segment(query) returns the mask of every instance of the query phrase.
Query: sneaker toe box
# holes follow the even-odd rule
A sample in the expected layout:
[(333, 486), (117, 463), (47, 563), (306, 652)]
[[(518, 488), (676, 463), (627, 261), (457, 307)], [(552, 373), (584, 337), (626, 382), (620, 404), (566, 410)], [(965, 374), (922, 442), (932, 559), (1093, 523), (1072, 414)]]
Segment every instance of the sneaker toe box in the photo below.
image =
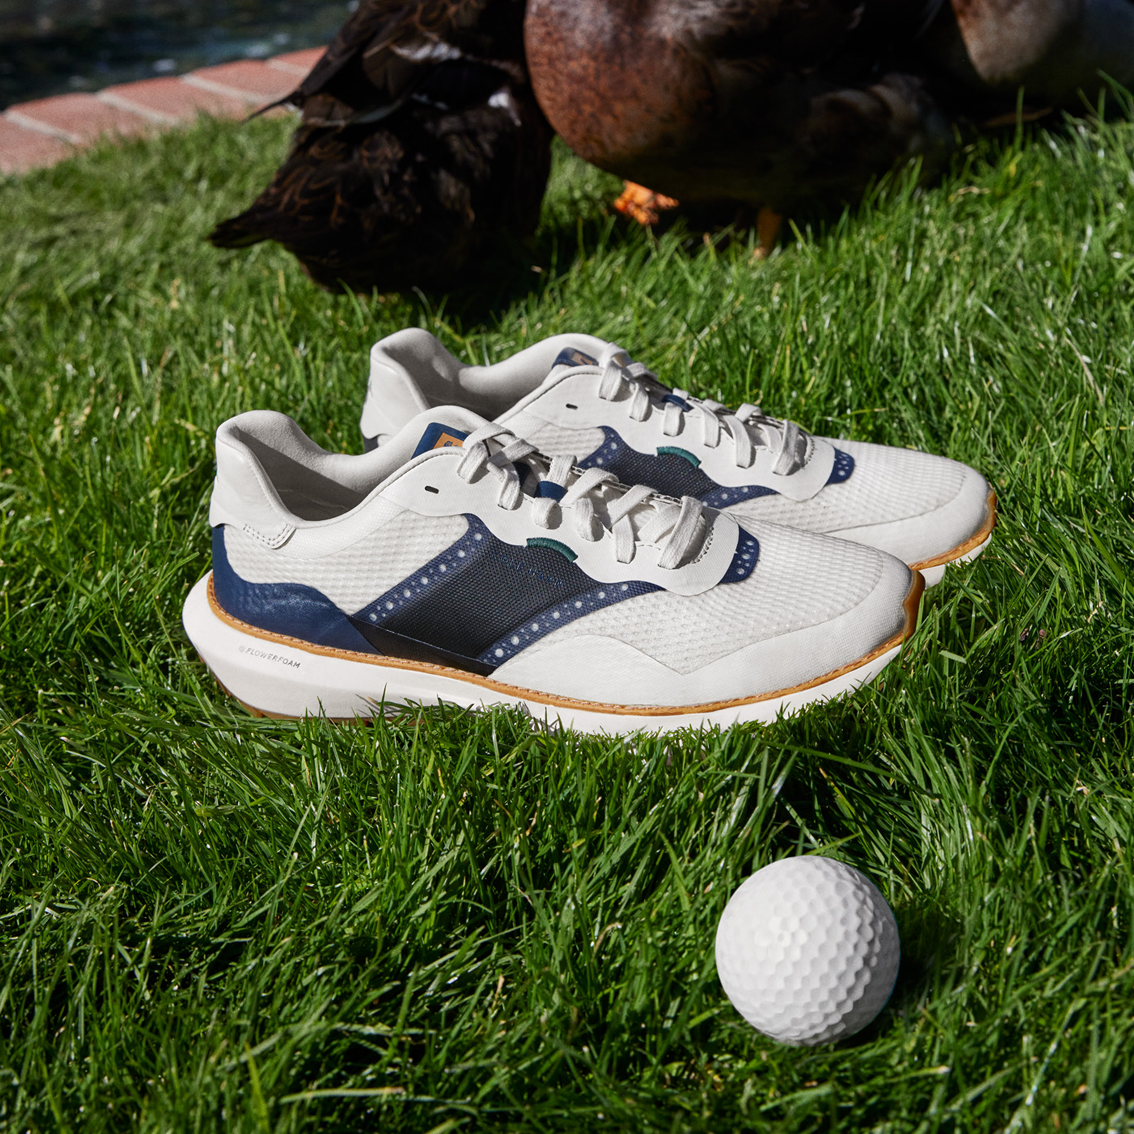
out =
[[(837, 443), (855, 458), (859, 498), (849, 501), (841, 522), (827, 530), (829, 534), (877, 547), (919, 568), (960, 558), (975, 535), (991, 528), (995, 503), (989, 483), (977, 470), (955, 460), (919, 452), (851, 442)], [(835, 484), (826, 491), (832, 495), (844, 486)]]
[(833, 674), (860, 665), (877, 652), (893, 647), (911, 630), (915, 613), (908, 609), (915, 576), (904, 563), (873, 548), (760, 523), (746, 525), (762, 543), (756, 571), (741, 583), (719, 585), (700, 595), (684, 596), (662, 591), (643, 595), (586, 616), (550, 635), (497, 670), (496, 678), (585, 700), (644, 705), (701, 705), (769, 695), (818, 683)]

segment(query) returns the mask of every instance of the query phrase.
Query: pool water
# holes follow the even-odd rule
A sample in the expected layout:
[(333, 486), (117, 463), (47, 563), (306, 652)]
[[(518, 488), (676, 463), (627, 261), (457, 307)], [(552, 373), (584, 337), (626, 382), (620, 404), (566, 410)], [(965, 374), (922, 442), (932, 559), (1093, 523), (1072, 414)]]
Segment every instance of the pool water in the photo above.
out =
[(186, 72), (199, 67), (245, 58), (257, 58), (327, 44), (355, 5), (342, 0), (234, 0), (190, 3), (175, 0), (0, 0), (0, 109), (11, 104), (65, 92), (97, 90), (111, 84)]

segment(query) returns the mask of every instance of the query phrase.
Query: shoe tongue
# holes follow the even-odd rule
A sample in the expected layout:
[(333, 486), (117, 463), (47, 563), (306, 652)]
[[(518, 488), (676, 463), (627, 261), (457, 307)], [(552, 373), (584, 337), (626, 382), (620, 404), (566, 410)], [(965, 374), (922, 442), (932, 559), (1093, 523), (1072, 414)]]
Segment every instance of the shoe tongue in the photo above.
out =
[(558, 354), (549, 371), (545, 384), (552, 382), (568, 371), (583, 366), (598, 366), (598, 360), (589, 354), (575, 347), (566, 347)]
[(746, 428), (757, 436), (757, 443), (767, 447), (778, 445), (785, 446), (777, 462), (776, 472), (781, 475), (791, 475), (806, 465), (810, 459), (813, 439), (810, 434), (796, 427), (789, 434), (789, 422), (761, 415), (748, 415), (744, 422)]
[(411, 457), (416, 457), (427, 451), (448, 447), (461, 447), (469, 434), (438, 421), (429, 424), (424, 431)]
[[(546, 389), (553, 385), (569, 371), (586, 366), (598, 366), (598, 359), (579, 348), (568, 346), (561, 350), (555, 359), (542, 386)], [(773, 439), (786, 428), (785, 423), (762, 416), (750, 416), (744, 423), (748, 429), (758, 435), (758, 443), (765, 445), (773, 443)], [(664, 385), (649, 375), (650, 381), (638, 377), (652, 398), (662, 403), (672, 402), (683, 409), (690, 409), (690, 403), (674, 394), (671, 388)], [(794, 451), (787, 459), (788, 472), (793, 472), (807, 463), (810, 450), (810, 437), (800, 430), (795, 440)]]
[[(412, 457), (434, 450), (452, 447), (463, 447), (463, 442), (469, 435), (469, 431), (463, 431), (449, 425), (442, 421), (434, 421), (426, 426), (414, 451)], [(544, 494), (540, 492), (541, 484), (540, 479), (533, 469), (533, 462), (530, 458), (513, 463), (525, 494), (530, 496)], [(494, 453), (503, 447), (500, 439), (491, 439), (487, 443), (490, 452)]]
[[(577, 347), (567, 347), (560, 351), (542, 385), (543, 390), (550, 388), (563, 376), (570, 371), (585, 366), (598, 367), (599, 363), (598, 359)], [(671, 395), (671, 388), (660, 383), (654, 375), (635, 375), (633, 379), (643, 384), (652, 398), (663, 400), (675, 400), (684, 408), (688, 408), (687, 403), (680, 399), (674, 399)], [(627, 360), (627, 366), (634, 366), (633, 361)]]

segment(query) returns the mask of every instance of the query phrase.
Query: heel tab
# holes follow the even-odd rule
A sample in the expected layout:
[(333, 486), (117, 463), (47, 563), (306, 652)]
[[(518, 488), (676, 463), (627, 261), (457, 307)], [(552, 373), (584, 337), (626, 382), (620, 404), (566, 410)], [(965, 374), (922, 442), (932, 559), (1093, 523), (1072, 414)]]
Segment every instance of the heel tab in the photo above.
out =
[(435, 335), (421, 327), (409, 327), (393, 333), (379, 340), (372, 346), (370, 354), (372, 364), (376, 357), (401, 358), (409, 354), (418, 359), (431, 357), (437, 354), (453, 356)]
[(419, 328), (408, 328), (376, 342), (370, 350), (370, 370), (366, 397), (360, 421), (365, 446), (368, 451), (386, 442), (410, 420), (431, 408), (431, 404), (412, 375), (408, 363), (429, 369), (436, 365), (435, 360), (449, 359), (454, 369), (461, 365), (431, 333)]
[(250, 441), (269, 447), (273, 441), (295, 442), (297, 434), (307, 440), (297, 424), (286, 415), (270, 411), (251, 411), (223, 422), (216, 433), (216, 456), (217, 470), (209, 511), (209, 526), (233, 525), (271, 547), (279, 547), (289, 539), (296, 529), (289, 519), (290, 515), (268, 477)]
[(298, 424), (289, 415), (273, 410), (250, 410), (225, 420), (216, 430), (216, 445), (238, 445), (252, 450), (259, 448), (291, 450), (297, 448), (308, 448), (314, 444)]

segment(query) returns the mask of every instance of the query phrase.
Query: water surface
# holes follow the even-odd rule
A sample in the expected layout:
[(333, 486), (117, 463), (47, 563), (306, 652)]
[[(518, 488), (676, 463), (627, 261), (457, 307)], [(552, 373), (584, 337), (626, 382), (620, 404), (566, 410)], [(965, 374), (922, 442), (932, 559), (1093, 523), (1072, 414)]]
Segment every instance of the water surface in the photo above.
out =
[(0, 0), (0, 106), (68, 91), (93, 91), (115, 83), (190, 71), (196, 68), (243, 58), (257, 58), (326, 44), (354, 6), (343, 0), (205, 0), (191, 4), (175, 0)]

